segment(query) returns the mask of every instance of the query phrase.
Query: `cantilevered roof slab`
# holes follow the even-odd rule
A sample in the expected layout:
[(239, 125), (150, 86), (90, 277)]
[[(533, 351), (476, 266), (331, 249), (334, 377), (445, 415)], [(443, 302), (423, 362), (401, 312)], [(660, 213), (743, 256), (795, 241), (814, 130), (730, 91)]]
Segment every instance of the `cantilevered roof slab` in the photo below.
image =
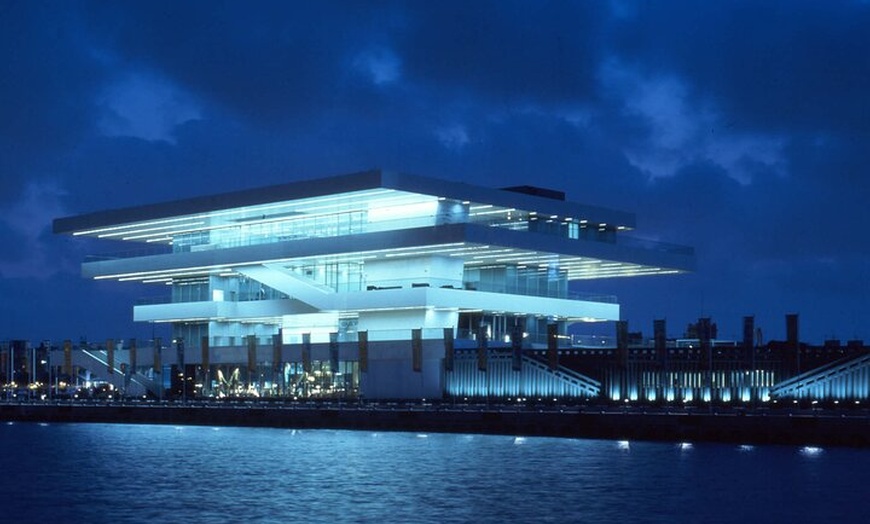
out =
[(462, 258), (466, 265), (507, 264), (556, 267), (568, 271), (569, 280), (684, 272), (693, 269), (694, 258), (691, 252), (665, 246), (660, 249), (615, 243), (566, 238), (553, 235), (533, 234), (470, 224), (449, 224), (438, 226), (324, 238), (317, 238), (228, 248), (92, 261), (83, 264), (83, 276), (98, 279), (153, 281), (158, 279), (201, 276), (229, 271), (236, 267), (304, 260), (362, 261), (380, 258), (411, 257), (435, 254)]
[(53, 225), (54, 233), (142, 242), (171, 241), (171, 233), (232, 226), (250, 220), (284, 220), (307, 214), (311, 215), (374, 209), (422, 198), (457, 201), (474, 208), (493, 208), (562, 219), (572, 219), (593, 224), (608, 224), (623, 230), (635, 228), (635, 215), (621, 211), (513, 191), (400, 173), (373, 170), (351, 174), (207, 196), (98, 212), (56, 219)]

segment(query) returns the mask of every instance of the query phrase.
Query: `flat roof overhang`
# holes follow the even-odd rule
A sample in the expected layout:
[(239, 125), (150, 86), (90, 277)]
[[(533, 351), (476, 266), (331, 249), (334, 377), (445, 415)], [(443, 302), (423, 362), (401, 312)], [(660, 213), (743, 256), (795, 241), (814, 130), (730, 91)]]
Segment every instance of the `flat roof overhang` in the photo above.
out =
[(86, 262), (82, 265), (83, 276), (88, 278), (154, 282), (232, 272), (234, 267), (271, 263), (302, 262), (306, 260), (359, 261), (428, 255), (462, 257), (466, 266), (506, 264), (553, 267), (568, 271), (569, 280), (589, 279), (650, 274), (680, 273), (694, 269), (694, 254), (684, 249), (653, 249), (616, 243), (573, 239), (551, 235), (520, 232), (471, 224), (444, 225), (334, 237), (318, 238), (191, 252), (172, 253)]
[(636, 226), (635, 214), (601, 207), (554, 199), (536, 195), (445, 180), (378, 170), (372, 170), (345, 175), (301, 181), (266, 187), (118, 209), (107, 210), (53, 220), (53, 231), (57, 234), (104, 236), (99, 232), (122, 228), (144, 228), (151, 224), (184, 223), (185, 219), (191, 224), (220, 215), (231, 215), (245, 218), (272, 213), (277, 205), (292, 209), (294, 203), (338, 202), (344, 194), (351, 198), (364, 198), (368, 195), (387, 192), (403, 195), (424, 195), (466, 203), (520, 210), (549, 217), (574, 218), (596, 224), (608, 224), (631, 230)]
[(241, 302), (201, 302), (137, 305), (134, 309), (134, 321), (169, 322), (201, 320), (218, 321), (239, 321), (250, 322), (254, 319), (270, 319), (273, 323), (284, 315), (312, 312), (329, 312), (351, 314), (404, 310), (422, 310), (426, 309), (457, 312), (484, 311), (507, 315), (533, 315), (579, 322), (593, 322), (619, 320), (619, 305), (614, 302), (603, 302), (584, 300), (529, 296), (522, 296), (522, 300), (505, 302), (503, 293), (437, 288), (403, 288), (374, 291), (358, 291), (334, 294), (330, 298), (331, 306), (323, 309), (305, 310), (306, 305), (294, 300), (284, 300)]

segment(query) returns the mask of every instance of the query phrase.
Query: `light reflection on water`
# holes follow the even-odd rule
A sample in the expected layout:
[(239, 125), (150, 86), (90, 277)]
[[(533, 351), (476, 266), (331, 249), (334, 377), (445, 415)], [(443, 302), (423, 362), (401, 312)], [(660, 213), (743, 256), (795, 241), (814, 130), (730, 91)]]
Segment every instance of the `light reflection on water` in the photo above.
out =
[(394, 522), (610, 522), (617, 519), (635, 522), (728, 522), (829, 520), (837, 517), (856, 522), (870, 476), (870, 450), (819, 448), (630, 442), (501, 436), (169, 426), (58, 424), (16, 424), (0, 426), (0, 491), (4, 515), (34, 521), (60, 517), (69, 522), (196, 522), (381, 521)]

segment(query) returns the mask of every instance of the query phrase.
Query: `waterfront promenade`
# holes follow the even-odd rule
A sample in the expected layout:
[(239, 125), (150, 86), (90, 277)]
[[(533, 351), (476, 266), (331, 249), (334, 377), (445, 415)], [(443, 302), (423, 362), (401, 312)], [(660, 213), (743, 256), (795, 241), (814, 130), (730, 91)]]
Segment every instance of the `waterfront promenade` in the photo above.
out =
[(142, 401), (9, 401), (0, 403), (0, 421), (11, 422), (156, 424), (267, 427), (305, 429), (348, 429), (355, 430), (498, 434), (553, 437), (686, 442), (726, 442), (744, 444), (839, 445), (870, 447), (870, 412), (866, 408), (827, 410), (717, 408), (713, 409), (548, 405), (424, 403), (296, 402), (232, 401), (148, 402)]

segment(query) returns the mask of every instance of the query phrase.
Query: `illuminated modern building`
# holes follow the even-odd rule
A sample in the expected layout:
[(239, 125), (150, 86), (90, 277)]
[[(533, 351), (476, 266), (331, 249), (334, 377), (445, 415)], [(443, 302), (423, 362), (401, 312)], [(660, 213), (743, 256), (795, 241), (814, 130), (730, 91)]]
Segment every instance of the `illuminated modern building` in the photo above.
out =
[[(367, 172), (123, 209), (110, 210), (55, 220), (54, 232), (134, 244), (121, 254), (89, 258), (81, 267), (86, 278), (166, 286), (166, 300), (134, 306), (135, 321), (171, 324), (176, 345), (183, 343), (174, 363), (196, 377), (204, 393), (229, 383), (232, 375), (260, 394), (312, 395), (361, 394), (370, 397), (440, 397), (449, 393), (492, 394), (494, 377), (503, 371), (502, 392), (586, 396), (594, 394), (597, 382), (538, 358), (538, 351), (570, 346), (569, 324), (619, 320), (619, 306), (614, 298), (581, 294), (583, 280), (678, 273), (693, 269), (692, 249), (639, 240), (624, 235), (635, 228), (635, 217), (628, 213), (566, 201), (562, 192), (530, 187), (498, 189), (384, 171)], [(513, 348), (520, 352), (504, 362), (493, 352), (499, 348)], [(485, 351), (473, 356), (473, 366), (463, 359), (467, 349)], [(145, 373), (139, 362), (132, 362), (135, 373)]]

